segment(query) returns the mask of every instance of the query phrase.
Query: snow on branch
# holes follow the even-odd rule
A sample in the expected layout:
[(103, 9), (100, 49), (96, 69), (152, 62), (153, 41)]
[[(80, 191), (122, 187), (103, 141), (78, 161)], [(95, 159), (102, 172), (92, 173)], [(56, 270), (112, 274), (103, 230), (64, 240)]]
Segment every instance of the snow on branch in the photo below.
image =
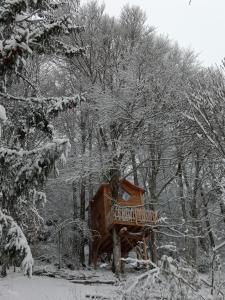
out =
[(73, 96), (67, 97), (29, 97), (23, 98), (25, 97), (19, 97), (6, 93), (0, 92), (0, 96), (5, 99), (8, 100), (14, 101), (25, 102), (26, 106), (28, 104), (41, 105), (41, 106), (45, 105), (50, 108), (48, 109), (49, 113), (56, 110), (61, 111), (65, 110), (65, 109), (74, 107), (79, 103), (86, 100), (84, 94), (77, 94)]
[(57, 139), (52, 142), (47, 143), (45, 146), (29, 151), (21, 150), (18, 151), (2, 147), (0, 149), (0, 153), (1, 167), (8, 171), (0, 174), (0, 188), (3, 193), (9, 197), (13, 194), (19, 196), (26, 190), (34, 187), (38, 187), (39, 185), (44, 183), (47, 179), (47, 177), (53, 168), (56, 160), (60, 159), (63, 154), (63, 159), (67, 158), (70, 147), (70, 142), (66, 139)]
[(64, 42), (57, 40), (55, 40), (55, 44), (59, 47), (57, 48), (64, 53), (66, 57), (71, 58), (77, 56), (78, 56), (85, 53), (86, 52), (86, 48), (84, 47), (75, 47), (64, 43)]
[(22, 269), (26, 275), (31, 276), (32, 274), (33, 260), (32, 256), (31, 251), (26, 238), (21, 229), (17, 224), (11, 217), (6, 215), (0, 210), (0, 245), (4, 248), (1, 254), (8, 262), (15, 261), (19, 262)]
[[(10, 110), (8, 114), (9, 120), (12, 115), (12, 120), (16, 127), (18, 132), (17, 137), (21, 137), (22, 140), (32, 127), (45, 133), (52, 138), (53, 136), (53, 127), (50, 123), (50, 118), (58, 116), (58, 114), (68, 109), (75, 108), (80, 103), (85, 100), (85, 96), (79, 94), (69, 97), (31, 97), (27, 98), (19, 97), (4, 93), (0, 92), (1, 102), (7, 105), (9, 101), (19, 101), (20, 108), (15, 116)], [(20, 130), (17, 129), (20, 128)]]
[(5, 122), (7, 120), (5, 107), (2, 105), (0, 105), (0, 124)]
[(30, 97), (26, 98), (22, 97), (19, 97), (5, 93), (0, 92), (0, 96), (2, 97), (1, 101), (5, 101), (3, 99), (7, 100), (16, 101), (24, 103), (26, 105), (32, 105), (36, 107), (40, 107), (42, 108), (46, 107), (47, 114), (50, 115), (54, 115), (58, 113), (77, 106), (77, 105), (83, 101), (85, 101), (85, 95), (83, 94), (77, 94), (73, 96), (67, 97)]
[(16, 15), (22, 11), (26, 10), (27, 6), (27, 1), (25, 0), (6, 0), (1, 3), (0, 16), (0, 22), (7, 22), (12, 20), (16, 18)]
[(2, 136), (2, 124), (4, 124), (7, 120), (6, 111), (4, 106), (0, 104), (0, 140)]
[(136, 259), (129, 257), (125, 258), (122, 258), (121, 261), (122, 261), (136, 267), (138, 264), (148, 266), (146, 265), (150, 265), (154, 268), (157, 268), (157, 265), (149, 259), (147, 260), (140, 259)]
[(223, 241), (223, 242), (214, 247), (213, 251), (215, 252), (224, 247), (225, 245), (225, 241)]
[[(149, 295), (151, 295), (152, 299), (190, 299), (195, 300), (200, 299), (204, 300), (206, 299), (202, 296), (202, 292), (200, 288), (200, 280), (197, 271), (183, 261), (178, 262), (169, 257), (165, 255), (161, 259), (161, 263), (160, 267), (154, 265), (154, 269), (148, 271), (134, 278), (133, 282), (129, 283), (129, 287), (124, 289), (125, 291), (122, 298), (124, 300), (149, 299)], [(132, 258), (127, 261), (132, 261)], [(148, 261), (144, 261), (145, 263)]]
[(85, 101), (85, 99), (84, 95), (79, 95), (79, 94), (72, 97), (61, 97), (47, 98), (46, 97), (45, 102), (49, 104), (48, 113), (50, 115), (54, 115), (58, 113), (59, 112), (66, 111), (64, 110), (69, 109), (77, 106), (77, 104), (82, 103), (80, 102)]
[(70, 15), (62, 15), (57, 17), (53, 12), (58, 8), (52, 8), (48, 0), (44, 1), (11, 0), (10, 0), (1, 0), (0, 13), (0, 22), (2, 29), (2, 34), (0, 38), (0, 65), (1, 73), (3, 88), (5, 89), (5, 78), (6, 73), (11, 74), (12, 71), (17, 71), (22, 69), (26, 63), (27, 58), (36, 50), (39, 54), (46, 53), (56, 53), (62, 56), (66, 56), (68, 57), (80, 55), (85, 52), (85, 47), (74, 47), (61, 43), (57, 40), (63, 36), (67, 36), (73, 33), (78, 33), (84, 30), (84, 26), (74, 25)]

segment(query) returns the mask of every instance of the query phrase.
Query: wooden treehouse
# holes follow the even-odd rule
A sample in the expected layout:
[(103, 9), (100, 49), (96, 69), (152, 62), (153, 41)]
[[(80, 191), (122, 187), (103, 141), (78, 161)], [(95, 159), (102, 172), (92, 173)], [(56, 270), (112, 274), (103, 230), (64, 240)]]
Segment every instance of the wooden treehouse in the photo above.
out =
[(157, 213), (146, 209), (145, 210), (143, 197), (145, 190), (133, 184), (125, 179), (119, 180), (118, 194), (118, 198), (113, 201), (111, 194), (110, 184), (104, 183), (100, 186), (91, 203), (91, 225), (93, 232), (93, 242), (92, 246), (93, 260), (95, 267), (98, 259), (102, 254), (106, 254), (110, 257), (113, 253), (114, 269), (120, 271), (119, 263), (121, 266), (121, 257), (127, 257), (129, 252), (136, 246), (136, 249), (141, 247), (139, 259), (148, 259), (147, 242), (149, 242), (153, 245), (151, 254), (152, 258), (156, 257), (154, 242), (154, 233), (151, 226), (156, 224)]

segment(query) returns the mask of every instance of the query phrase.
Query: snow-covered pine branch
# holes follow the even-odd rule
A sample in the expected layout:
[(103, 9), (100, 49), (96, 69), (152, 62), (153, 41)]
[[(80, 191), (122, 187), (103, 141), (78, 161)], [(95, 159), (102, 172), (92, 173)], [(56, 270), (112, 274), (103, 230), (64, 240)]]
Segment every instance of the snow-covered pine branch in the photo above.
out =
[(31, 276), (32, 274), (33, 260), (32, 256), (31, 251), (26, 238), (24, 234), (21, 229), (13, 219), (5, 214), (0, 210), (0, 246), (1, 250), (0, 255), (1, 261), (3, 261), (4, 268), (11, 263), (19, 264), (26, 275)]
[(70, 144), (68, 140), (64, 139), (56, 139), (52, 142), (50, 142), (43, 146), (39, 148), (28, 151), (26, 150), (19, 150), (19, 151), (6, 148), (0, 148), (1, 169), (0, 174), (0, 188), (5, 198), (14, 198), (19, 196), (32, 187), (36, 188), (45, 182), (49, 174), (53, 168), (56, 161), (58, 159), (63, 155), (64, 159), (68, 156), (68, 152), (70, 148)]
[(0, 138), (1, 140), (2, 130), (2, 124), (4, 124), (7, 119), (6, 114), (5, 107), (2, 105), (0, 105)]
[(5, 122), (7, 120), (5, 107), (2, 105), (0, 105), (0, 124)]
[[(1, 102), (7, 106), (10, 102), (14, 106), (14, 102), (18, 102), (19, 108), (17, 114), (10, 110), (6, 113), (9, 117), (10, 121), (10, 128), (14, 127), (16, 133), (15, 140), (15, 144), (19, 139), (21, 143), (25, 139), (27, 134), (33, 129), (41, 131), (46, 134), (51, 138), (53, 138), (54, 132), (53, 126), (50, 121), (64, 111), (68, 109), (73, 109), (83, 101), (85, 101), (85, 96), (79, 94), (69, 97), (29, 97), (27, 98), (14, 96), (9, 94), (5, 94), (0, 92), (0, 96), (2, 96)], [(9, 130), (6, 126), (5, 131)]]
[[(0, 23), (2, 34), (0, 40), (0, 76), (1, 86), (0, 91), (6, 89), (7, 83), (7, 76), (22, 69), (26, 64), (26, 60), (35, 52), (39, 54), (50, 53), (56, 53), (63, 56), (77, 56), (82, 54), (86, 51), (84, 47), (78, 47), (67, 45), (59, 40), (60, 37), (78, 33), (84, 29), (82, 26), (74, 25), (71, 19), (71, 15), (59, 14), (58, 15), (53, 12), (58, 8), (51, 8), (50, 1), (34, 1), (16, 0), (14, 1), (6, 0), (1, 1), (0, 14)], [(63, 1), (62, 5), (67, 5)], [(30, 22), (35, 19), (35, 23)]]

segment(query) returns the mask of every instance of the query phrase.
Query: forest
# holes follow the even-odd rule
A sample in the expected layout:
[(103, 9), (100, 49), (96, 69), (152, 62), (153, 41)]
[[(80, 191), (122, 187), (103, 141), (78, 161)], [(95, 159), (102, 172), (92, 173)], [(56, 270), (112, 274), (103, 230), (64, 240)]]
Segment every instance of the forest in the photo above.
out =
[[(1, 0), (0, 5), (0, 270), (0, 300), (34, 300), (43, 298), (32, 298), (32, 287), (26, 298), (8, 294), (7, 285), (17, 278), (18, 285), (31, 286), (37, 283), (46, 288), (58, 280), (73, 280), (73, 289), (79, 283), (79, 289), (68, 296), (63, 293), (71, 288), (65, 284), (62, 294), (42, 297), (51, 300), (105, 299), (144, 300), (164, 299), (169, 300), (225, 300), (224, 262), (225, 229), (225, 60), (219, 65), (206, 68), (199, 61), (195, 51), (182, 48), (167, 37), (156, 32), (154, 27), (147, 24), (146, 14), (140, 7), (127, 4), (122, 9), (118, 18), (106, 14), (104, 4), (92, 0), (83, 5), (75, 0)], [(138, 224), (136, 215), (136, 226), (124, 225), (107, 231), (109, 244), (106, 253), (96, 254), (95, 241), (103, 237), (93, 224), (101, 227), (110, 219), (99, 214), (101, 210), (94, 207), (99, 195), (106, 186), (110, 192), (106, 196), (113, 211), (122, 210), (116, 200), (123, 197), (127, 208), (124, 222), (130, 222), (132, 208), (124, 196), (130, 197), (129, 190), (141, 191), (139, 212), (150, 212), (156, 219)], [(146, 243), (138, 239), (124, 251), (121, 235), (126, 231), (131, 238), (138, 232)], [(100, 285), (99, 292), (88, 290), (93, 284)], [(30, 279), (21, 276), (19, 266)], [(121, 191), (124, 182), (128, 187)], [(115, 248), (119, 242), (122, 249)], [(46, 282), (38, 282), (43, 277)]]

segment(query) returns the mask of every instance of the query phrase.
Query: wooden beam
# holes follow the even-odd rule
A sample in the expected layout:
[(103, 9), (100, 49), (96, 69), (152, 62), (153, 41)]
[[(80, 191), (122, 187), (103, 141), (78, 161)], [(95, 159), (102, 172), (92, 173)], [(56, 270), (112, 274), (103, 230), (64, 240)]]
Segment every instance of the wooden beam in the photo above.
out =
[(115, 226), (113, 229), (113, 256), (114, 270), (116, 275), (118, 276), (121, 272), (121, 242), (119, 234), (117, 232)]
[(148, 259), (147, 248), (146, 244), (146, 240), (143, 236), (143, 253), (144, 255), (143, 259), (146, 260)]

